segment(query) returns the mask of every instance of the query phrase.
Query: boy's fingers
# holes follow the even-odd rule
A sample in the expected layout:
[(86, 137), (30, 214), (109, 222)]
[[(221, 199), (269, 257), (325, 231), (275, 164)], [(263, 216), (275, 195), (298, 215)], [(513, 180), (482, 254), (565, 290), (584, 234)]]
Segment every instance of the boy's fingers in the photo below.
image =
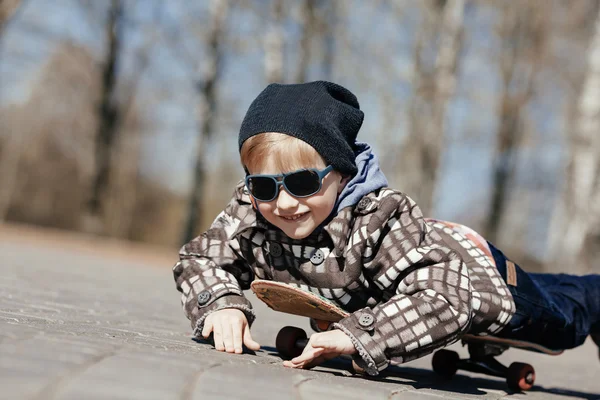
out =
[(316, 351), (312, 353), (313, 357), (308, 358), (304, 359), (300, 356), (288, 361), (284, 361), (283, 365), (286, 367), (295, 368), (309, 369), (314, 367), (322, 363), (338, 356), (340, 354), (334, 353), (329, 353), (322, 351)]
[(215, 349), (219, 351), (222, 351), (226, 348), (224, 348), (222, 332), (222, 328), (220, 324), (216, 324), (213, 328), (213, 337)]
[(207, 319), (204, 324), (202, 332), (202, 336), (206, 339), (208, 338), (210, 334), (213, 329), (213, 326), (211, 321)]
[(308, 362), (319, 356), (325, 352), (325, 349), (321, 348), (315, 348), (309, 347), (307, 346), (301, 355), (292, 359), (291, 362), (294, 364), (299, 364)]
[(312, 368), (323, 363), (324, 362), (329, 360), (338, 356), (338, 354), (334, 353), (325, 353), (307, 363), (302, 367), (307, 369)]
[(260, 344), (252, 339), (252, 337), (250, 333), (250, 329), (248, 325), (246, 325), (244, 329), (243, 340), (244, 346), (245, 344), (247, 348), (251, 350), (256, 351), (260, 350)]
[(233, 342), (234, 352), (240, 354), (242, 353), (243, 349), (242, 350), (243, 338), (243, 330), (241, 324), (236, 324), (233, 328)]
[(233, 343), (233, 327), (228, 323), (222, 325), (222, 328), (223, 342), (226, 352), (233, 352), (234, 348)]

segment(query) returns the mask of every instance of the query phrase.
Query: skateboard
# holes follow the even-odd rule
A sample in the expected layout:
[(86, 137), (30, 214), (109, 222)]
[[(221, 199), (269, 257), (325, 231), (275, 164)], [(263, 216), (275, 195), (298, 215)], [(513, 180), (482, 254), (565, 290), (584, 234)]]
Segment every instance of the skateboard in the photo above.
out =
[[(458, 353), (445, 349), (439, 350), (433, 355), (432, 366), (435, 373), (447, 378), (452, 378), (458, 370), (465, 370), (505, 378), (509, 388), (515, 392), (530, 390), (535, 380), (535, 370), (530, 364), (515, 362), (506, 367), (495, 358), (511, 347), (555, 356), (561, 354), (562, 350), (552, 350), (535, 343), (492, 336), (484, 336), (469, 334), (464, 334), (461, 338), (462, 344), (468, 347), (469, 359), (460, 359)], [(258, 298), (275, 311), (307, 317), (311, 318), (311, 327), (318, 332), (327, 330), (331, 323), (339, 321), (350, 314), (327, 299), (318, 295), (284, 283), (262, 280), (256, 280), (251, 283), (251, 288)], [(290, 326), (286, 326), (279, 331), (276, 338), (276, 349), (283, 358), (293, 358), (301, 354), (308, 341), (307, 333), (302, 329)], [(354, 371), (358, 373), (365, 372), (353, 362)]]
[(433, 371), (446, 378), (452, 378), (458, 370), (464, 370), (504, 378), (509, 388), (515, 392), (528, 390), (532, 388), (535, 380), (535, 369), (528, 363), (514, 362), (507, 367), (495, 358), (510, 348), (516, 348), (556, 356), (562, 354), (563, 350), (553, 350), (532, 342), (502, 338), (494, 336), (485, 336), (469, 334), (464, 334), (461, 338), (462, 344), (467, 346), (469, 353), (469, 358), (461, 360), (457, 352), (444, 349), (440, 350), (433, 354), (432, 363)]

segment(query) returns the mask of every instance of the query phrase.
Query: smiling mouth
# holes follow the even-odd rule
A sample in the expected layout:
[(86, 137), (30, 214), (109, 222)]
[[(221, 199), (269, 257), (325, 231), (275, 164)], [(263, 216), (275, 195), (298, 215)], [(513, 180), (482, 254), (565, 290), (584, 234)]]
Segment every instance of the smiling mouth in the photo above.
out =
[(279, 217), (287, 221), (295, 221), (307, 215), (309, 213), (302, 213), (304, 214), (300, 214), (292, 216), (281, 216)]

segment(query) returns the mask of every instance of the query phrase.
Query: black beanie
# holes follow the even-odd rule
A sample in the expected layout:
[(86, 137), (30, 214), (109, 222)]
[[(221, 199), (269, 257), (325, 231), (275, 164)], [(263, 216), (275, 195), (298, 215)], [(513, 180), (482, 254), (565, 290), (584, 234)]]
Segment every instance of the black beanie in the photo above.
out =
[(248, 138), (261, 133), (270, 132), (284, 133), (304, 141), (310, 145), (336, 170), (344, 174), (353, 175), (357, 172), (354, 150), (357, 135), (364, 118), (355, 95), (340, 85), (324, 81), (318, 81), (302, 84), (269, 84), (251, 104), (241, 125), (239, 136), (239, 150)]

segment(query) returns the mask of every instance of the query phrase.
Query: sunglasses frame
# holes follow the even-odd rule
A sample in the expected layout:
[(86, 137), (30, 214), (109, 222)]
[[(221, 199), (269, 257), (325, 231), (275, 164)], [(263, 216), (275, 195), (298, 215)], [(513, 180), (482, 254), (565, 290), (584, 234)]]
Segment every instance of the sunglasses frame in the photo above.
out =
[[(270, 202), (277, 198), (280, 192), (280, 186), (284, 187), (287, 193), (296, 198), (305, 198), (314, 195), (320, 191), (322, 187), (322, 181), (327, 174), (333, 170), (333, 166), (329, 164), (325, 169), (321, 170), (314, 168), (302, 169), (287, 173), (273, 175), (261, 174), (247, 175), (245, 179), (245, 184), (250, 194), (255, 200), (263, 202)], [(319, 186), (317, 190), (311, 194), (299, 196), (292, 193), (284, 182), (285, 182), (285, 177), (305, 171), (315, 172), (318, 177)], [(255, 197), (250, 190), (249, 179), (258, 177), (263, 178), (270, 178), (276, 183), (274, 196), (268, 200), (263, 200)]]

